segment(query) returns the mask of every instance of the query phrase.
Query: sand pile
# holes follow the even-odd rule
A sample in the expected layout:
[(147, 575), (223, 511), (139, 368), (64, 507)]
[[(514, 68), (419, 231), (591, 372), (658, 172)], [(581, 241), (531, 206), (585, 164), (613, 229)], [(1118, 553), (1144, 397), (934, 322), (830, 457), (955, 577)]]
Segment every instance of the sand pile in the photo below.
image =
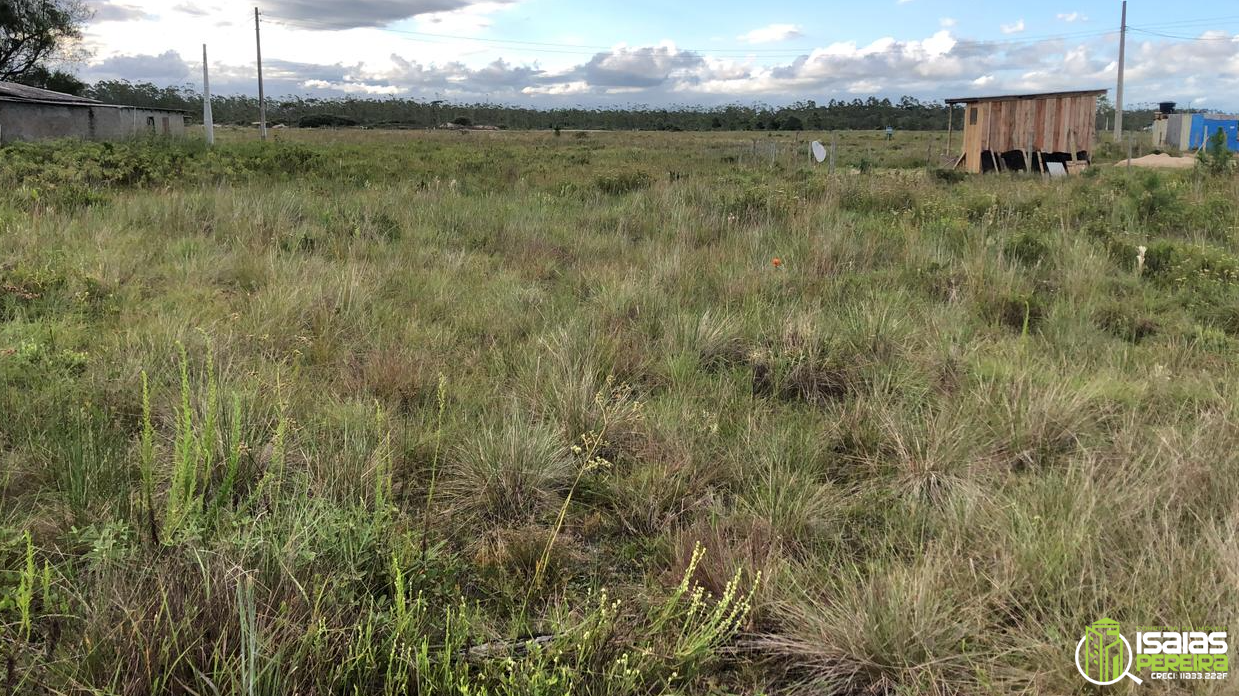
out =
[(1168, 154), (1154, 154), (1127, 161), (1120, 162), (1118, 166), (1125, 166), (1129, 165), (1135, 167), (1177, 169), (1190, 169), (1196, 165), (1196, 158), (1191, 156), (1175, 157)]

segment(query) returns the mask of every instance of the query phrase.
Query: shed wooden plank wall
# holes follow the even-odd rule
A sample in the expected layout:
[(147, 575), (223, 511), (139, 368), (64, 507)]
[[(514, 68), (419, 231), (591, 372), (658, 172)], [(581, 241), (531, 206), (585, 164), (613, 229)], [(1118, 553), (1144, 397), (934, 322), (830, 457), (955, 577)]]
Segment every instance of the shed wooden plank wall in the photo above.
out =
[(989, 122), (990, 102), (967, 104), (965, 109), (964, 144), (965, 164), (970, 172), (975, 166), (975, 173), (980, 173), (981, 169), (980, 154), (984, 149), (983, 145), (986, 136), (985, 129)]
[[(1057, 153), (1073, 153), (1092, 150), (1096, 134), (1095, 119), (1097, 97), (1093, 95), (971, 102), (965, 105), (964, 144), (965, 166), (968, 171), (979, 174), (983, 168), (982, 153), (988, 151), (1000, 154), (1010, 151)], [(977, 111), (976, 123), (971, 122), (974, 107)]]

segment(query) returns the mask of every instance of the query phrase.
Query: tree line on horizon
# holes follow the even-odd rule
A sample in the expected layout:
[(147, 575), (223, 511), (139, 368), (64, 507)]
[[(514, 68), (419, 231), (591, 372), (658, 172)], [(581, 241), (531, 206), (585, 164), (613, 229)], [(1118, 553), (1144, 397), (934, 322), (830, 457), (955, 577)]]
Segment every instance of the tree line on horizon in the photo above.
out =
[[(947, 130), (950, 108), (941, 102), (920, 100), (907, 95), (898, 100), (874, 97), (826, 101), (804, 100), (779, 107), (764, 104), (708, 106), (681, 104), (662, 107), (651, 106), (538, 108), (489, 103), (453, 103), (402, 98), (322, 97), (292, 96), (266, 99), (268, 124), (310, 127), (351, 127), (429, 128), (451, 123), (466, 126), (492, 126), (504, 129), (561, 129), (724, 131), (784, 131), (869, 130), (891, 127), (897, 130)], [(201, 120), (202, 94), (189, 85), (161, 87), (150, 83), (109, 80), (81, 86), (78, 93), (104, 102), (184, 110), (192, 121)], [(216, 124), (248, 125), (257, 120), (258, 98), (246, 95), (212, 95), (212, 112)], [(1141, 129), (1152, 123), (1154, 108), (1147, 107), (1125, 112), (1127, 129)], [(1113, 108), (1103, 99), (1098, 112), (1099, 128), (1112, 118)], [(955, 107), (954, 128), (962, 129), (963, 107)]]

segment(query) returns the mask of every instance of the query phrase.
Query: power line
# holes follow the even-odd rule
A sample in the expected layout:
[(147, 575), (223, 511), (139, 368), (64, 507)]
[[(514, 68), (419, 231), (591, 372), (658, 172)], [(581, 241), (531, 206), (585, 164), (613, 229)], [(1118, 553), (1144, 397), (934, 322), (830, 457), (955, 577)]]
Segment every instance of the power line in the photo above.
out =
[(1239, 15), (1223, 16), (1224, 17), (1207, 18), (1169, 22), (1158, 22), (1146, 26), (1159, 28), (1182, 27), (1202, 25), (1212, 25), (1239, 22)]
[[(617, 50), (614, 45), (578, 44), (470, 36), (409, 30), (390, 27), (342, 27), (313, 19), (283, 20), (272, 19), (263, 14), (268, 23), (295, 30), (323, 31), (330, 32), (357, 29), (371, 29), (404, 37), (410, 41), (432, 45), (445, 45), (449, 42), (469, 42), (529, 53), (542, 54), (592, 56)], [(968, 49), (990, 49), (999, 50), (1054, 41), (1072, 41), (1117, 36), (1122, 33), (1117, 29), (1104, 29), (1026, 36), (1008, 39), (955, 39), (951, 50)], [(736, 48), (698, 48), (676, 47), (677, 53), (687, 53), (724, 58), (794, 59), (813, 54), (823, 47), (767, 48), (740, 47)], [(1140, 27), (1128, 26), (1129, 30), (1150, 36), (1181, 41), (1215, 42), (1234, 40), (1228, 37), (1197, 37), (1154, 31), (1160, 28), (1172, 29), (1176, 27), (1186, 29), (1192, 25), (1205, 24), (1213, 25), (1239, 19), (1239, 15), (1150, 24)], [(857, 49), (857, 56), (862, 58), (916, 53), (909, 44), (925, 45), (923, 40), (911, 41), (896, 41), (888, 48), (876, 50)], [(654, 46), (639, 46), (630, 49), (634, 51), (650, 50)]]
[(1215, 37), (1211, 37), (1199, 36), (1195, 37), (1164, 33), (1152, 31), (1136, 27), (1129, 27), (1132, 31), (1151, 36), (1174, 39), (1182, 41), (1213, 42), (1230, 42), (1239, 43), (1239, 33), (1233, 36)]
[[(484, 43), (536, 53), (580, 55), (589, 55), (616, 50), (614, 45), (573, 44), (479, 37), (411, 31), (386, 27), (356, 27), (375, 29), (379, 31), (406, 36), (417, 42), (442, 45), (446, 41), (460, 41)], [(955, 47), (1004, 47), (1030, 44), (1053, 40), (1080, 39), (1107, 36), (1117, 34), (1117, 30), (1093, 30), (1050, 35), (1023, 37), (1016, 39), (972, 40), (955, 39)], [(766, 49), (742, 48), (699, 48), (675, 47), (678, 52), (731, 57), (794, 58), (810, 54), (822, 47)], [(292, 22), (267, 19), (269, 23), (276, 24), (294, 29), (337, 31), (341, 28), (308, 20), (299, 20)], [(863, 55), (881, 55), (907, 52), (910, 41), (897, 41), (895, 45), (887, 49), (868, 51), (861, 49)], [(922, 46), (924, 41), (916, 41)]]
[[(441, 46), (447, 41), (460, 41), (488, 44), (536, 53), (575, 55), (590, 55), (615, 50), (615, 45), (577, 44), (469, 36), (408, 30), (389, 27), (344, 27), (311, 19), (281, 20), (268, 18), (264, 13), (267, 22), (288, 28), (315, 31), (344, 31), (356, 29), (369, 29), (409, 37), (412, 41)], [(955, 47), (1007, 47), (1061, 40), (1076, 40), (1116, 36), (1120, 33), (1118, 29), (1103, 30), (1084, 30), (1051, 34), (1025, 36), (1009, 39), (955, 39)], [(723, 48), (699, 48), (677, 47), (678, 52), (735, 57), (794, 58), (813, 53), (822, 47), (757, 48), (753, 47)], [(1215, 37), (1197, 37), (1159, 32), (1154, 29), (1188, 28), (1194, 25), (1208, 25), (1216, 27), (1220, 23), (1239, 21), (1239, 15), (1147, 24), (1139, 28), (1130, 25), (1131, 30), (1157, 37), (1188, 41), (1223, 41), (1231, 39)], [(910, 41), (898, 41), (895, 46), (882, 50), (865, 52), (864, 55), (880, 55), (905, 52)]]

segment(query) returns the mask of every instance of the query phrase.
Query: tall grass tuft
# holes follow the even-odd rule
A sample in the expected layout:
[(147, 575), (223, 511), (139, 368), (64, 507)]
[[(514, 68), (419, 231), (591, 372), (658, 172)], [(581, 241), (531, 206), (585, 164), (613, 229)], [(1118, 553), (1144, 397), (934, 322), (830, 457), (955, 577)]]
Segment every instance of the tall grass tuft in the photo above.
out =
[(159, 543), (159, 537), (154, 502), (154, 477), (155, 473), (154, 432), (152, 420), (149, 386), (147, 373), (144, 369), (141, 373), (142, 398), (142, 415), (140, 451), (140, 473), (142, 488), (142, 504), (148, 530), (154, 543)]
[(434, 449), (431, 464), (430, 476), (423, 513), (420, 548), (421, 555), (424, 562), (428, 548), (432, 513), (438, 479), (440, 456), (442, 450), (443, 428), (443, 422), (446, 409), (447, 389), (447, 381), (445, 375), (439, 374), (436, 390), (436, 412), (434, 442)]
[[(183, 344), (178, 343), (180, 358), (180, 407), (177, 416), (173, 450), (173, 459), (165, 511), (165, 538), (171, 540), (178, 532), (201, 509), (200, 486), (204, 483), (201, 468), (205, 447), (194, 427), (194, 411), (187, 353)], [(206, 419), (213, 424), (214, 414)], [(212, 387), (209, 394), (215, 394)]]

